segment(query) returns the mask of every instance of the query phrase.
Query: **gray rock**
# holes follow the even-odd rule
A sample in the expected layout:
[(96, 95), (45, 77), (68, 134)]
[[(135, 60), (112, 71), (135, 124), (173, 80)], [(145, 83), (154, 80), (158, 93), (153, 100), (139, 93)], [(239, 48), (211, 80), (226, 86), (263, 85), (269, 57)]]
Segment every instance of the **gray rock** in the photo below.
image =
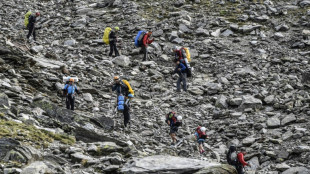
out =
[(170, 42), (171, 40), (171, 42), (176, 39), (179, 38), (177, 31), (173, 31), (170, 33), (169, 40)]
[(221, 35), (226, 37), (230, 36), (234, 34), (234, 32), (228, 29), (226, 30), (222, 33), (221, 34)]
[(34, 53), (38, 53), (42, 51), (44, 50), (42, 49), (44, 49), (42, 45), (37, 45), (39, 46), (35, 46), (31, 47), (31, 51)]
[(228, 104), (232, 106), (240, 106), (243, 100), (242, 98), (233, 98), (228, 100)]
[(281, 120), (281, 125), (284, 126), (296, 121), (296, 116), (293, 114), (289, 114), (291, 115), (288, 115)]
[(242, 105), (241, 103), (240, 108), (244, 108), (242, 109), (249, 108), (261, 108), (262, 104), (262, 101), (261, 100), (256, 98), (252, 96), (246, 95), (247, 96), (242, 96)]
[(131, 63), (130, 59), (129, 58), (129, 57), (122, 55), (120, 56), (119, 56), (113, 59), (112, 62), (119, 66), (124, 67), (128, 67)]
[(10, 107), (11, 106), (9, 100), (8, 96), (4, 93), (0, 93), (0, 107)]
[[(142, 158), (135, 158), (131, 161), (127, 162), (121, 170), (121, 172), (126, 173), (159, 173), (168, 173), (166, 172), (172, 173), (170, 172), (177, 173), (193, 173), (200, 169), (207, 168), (215, 167), (219, 164), (200, 160), (170, 156), (158, 155), (156, 156), (150, 156)], [(171, 162), (167, 163), (167, 161), (168, 160)]]
[(264, 98), (264, 102), (266, 102), (268, 104), (273, 104), (275, 99), (275, 96), (274, 95), (270, 95)]
[(298, 146), (294, 147), (293, 152), (295, 153), (299, 153), (297, 154), (305, 152), (310, 152), (310, 146)]
[(210, 36), (209, 31), (207, 31), (207, 30), (202, 28), (198, 28), (195, 33), (196, 33), (197, 36), (209, 36), (209, 34)]
[(282, 164), (277, 164), (276, 167), (277, 170), (281, 171), (281, 172), (286, 170), (290, 168), (290, 166), (285, 163), (280, 163)]
[(256, 139), (252, 137), (248, 137), (244, 139), (243, 139), (242, 143), (243, 145), (248, 146), (252, 145), (256, 140)]
[(220, 95), (217, 100), (215, 104), (216, 108), (217, 107), (225, 109), (228, 108), (228, 105), (226, 101), (227, 101), (227, 97), (223, 95)]
[(24, 168), (20, 174), (32, 174), (47, 173), (51, 172), (49, 168), (44, 162), (40, 161), (36, 161), (32, 163)]
[(76, 152), (76, 153), (70, 155), (73, 163), (74, 162), (80, 163), (85, 160), (87, 161), (91, 161), (95, 159), (87, 155), (85, 155), (80, 152)]
[(83, 96), (84, 100), (88, 101), (89, 102), (93, 102), (93, 98), (91, 94), (89, 93), (83, 93)]
[(309, 174), (310, 172), (310, 170), (304, 167), (293, 167), (289, 169), (284, 171), (282, 174)]
[(288, 26), (284, 24), (283, 25), (279, 25), (275, 27), (275, 30), (278, 31), (288, 31), (290, 29), (289, 26)]
[(65, 46), (74, 46), (76, 43), (77, 42), (73, 39), (69, 40), (66, 40), (64, 43)]
[(267, 120), (267, 124), (268, 128), (275, 128), (280, 127), (281, 124), (279, 118), (275, 116), (275, 117), (270, 118)]

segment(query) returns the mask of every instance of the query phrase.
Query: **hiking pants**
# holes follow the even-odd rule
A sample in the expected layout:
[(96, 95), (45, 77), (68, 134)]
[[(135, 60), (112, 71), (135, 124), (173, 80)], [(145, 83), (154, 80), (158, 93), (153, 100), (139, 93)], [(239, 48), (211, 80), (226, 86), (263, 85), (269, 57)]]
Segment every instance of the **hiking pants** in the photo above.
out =
[(116, 46), (116, 42), (110, 42), (110, 51), (109, 56), (112, 56), (113, 52), (115, 52), (115, 56), (119, 56), (119, 53)]
[(143, 44), (140, 51), (141, 52), (144, 54), (143, 62), (144, 61), (148, 60), (147, 59), (148, 53), (147, 46), (146, 48)]
[(33, 39), (36, 40), (35, 28), (34, 25), (29, 24), (28, 29), (29, 29), (27, 37), (28, 40), (30, 38), (31, 34), (33, 35)]
[(66, 101), (66, 105), (67, 109), (75, 110), (74, 109), (74, 107), (75, 97), (71, 95), (67, 95)]
[(239, 174), (244, 174), (242, 165), (237, 165), (235, 166), (238, 173)]
[(124, 126), (127, 127), (127, 126), (130, 121), (130, 119), (129, 106), (125, 105), (124, 104), (124, 109), (123, 113), (124, 117)]
[(177, 83), (177, 91), (180, 91), (181, 81), (183, 84), (183, 90), (186, 91), (187, 91), (187, 85), (186, 81), (187, 75), (186, 73), (179, 73), (179, 77)]

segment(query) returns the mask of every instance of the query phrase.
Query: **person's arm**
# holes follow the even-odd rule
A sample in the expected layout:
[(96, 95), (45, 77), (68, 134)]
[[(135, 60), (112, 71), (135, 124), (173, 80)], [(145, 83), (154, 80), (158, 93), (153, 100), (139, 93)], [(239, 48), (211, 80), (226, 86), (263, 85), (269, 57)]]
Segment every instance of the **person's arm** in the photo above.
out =
[(117, 85), (114, 84), (112, 87), (112, 91), (115, 91), (117, 89)]
[(244, 161), (244, 157), (243, 153), (238, 153), (237, 158), (238, 156), (238, 159), (243, 166), (245, 166), (249, 164)]
[(79, 93), (80, 95), (80, 92), (75, 84), (75, 89), (78, 95)]
[(180, 62), (181, 71), (184, 71), (186, 69), (185, 65), (184, 65), (181, 63)]
[(148, 37), (146, 33), (143, 38), (143, 44), (146, 48), (147, 47), (147, 43)]
[(66, 90), (68, 88), (68, 84), (66, 84), (63, 89), (64, 90)]
[(154, 41), (154, 39), (150, 40), (149, 41), (149, 36), (147, 39), (147, 43), (150, 44)]

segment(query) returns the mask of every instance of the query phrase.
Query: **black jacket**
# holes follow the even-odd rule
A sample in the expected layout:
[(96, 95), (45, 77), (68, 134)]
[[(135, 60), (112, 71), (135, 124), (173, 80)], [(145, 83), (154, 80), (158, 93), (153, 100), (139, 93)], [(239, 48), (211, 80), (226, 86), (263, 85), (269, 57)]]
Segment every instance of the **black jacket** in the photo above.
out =
[(109, 35), (109, 41), (113, 43), (117, 41), (117, 37), (115, 31), (112, 30)]

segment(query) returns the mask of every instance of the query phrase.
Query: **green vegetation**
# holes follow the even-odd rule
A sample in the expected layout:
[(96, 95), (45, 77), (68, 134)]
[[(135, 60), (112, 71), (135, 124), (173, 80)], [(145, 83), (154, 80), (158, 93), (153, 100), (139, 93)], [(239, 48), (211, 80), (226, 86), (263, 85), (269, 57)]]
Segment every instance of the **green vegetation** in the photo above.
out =
[(5, 137), (11, 138), (28, 143), (34, 145), (36, 145), (36, 147), (40, 147), (41, 146), (46, 147), (52, 142), (55, 140), (59, 141), (65, 144), (74, 144), (76, 140), (75, 139), (74, 137), (66, 135), (56, 134), (53, 133), (45, 130), (41, 130), (34, 127), (35, 126), (28, 125), (21, 123), (0, 119), (0, 138)]

